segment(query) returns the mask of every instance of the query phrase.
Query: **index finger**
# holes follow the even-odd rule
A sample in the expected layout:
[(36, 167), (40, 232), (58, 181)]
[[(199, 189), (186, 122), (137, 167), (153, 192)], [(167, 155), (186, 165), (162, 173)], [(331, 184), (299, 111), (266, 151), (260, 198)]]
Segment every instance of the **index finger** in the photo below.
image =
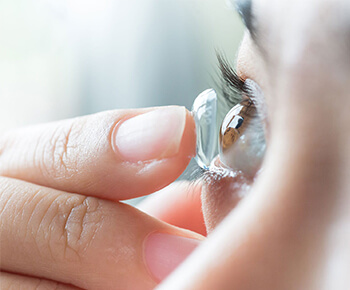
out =
[(195, 125), (190, 113), (183, 107), (170, 107), (130, 110), (122, 110), (110, 111), (63, 121), (20, 129), (2, 136), (0, 140), (0, 175), (19, 179), (40, 185), (70, 192), (74, 192), (114, 200), (128, 199), (148, 194), (158, 190), (171, 183), (181, 174), (188, 164), (195, 151)]

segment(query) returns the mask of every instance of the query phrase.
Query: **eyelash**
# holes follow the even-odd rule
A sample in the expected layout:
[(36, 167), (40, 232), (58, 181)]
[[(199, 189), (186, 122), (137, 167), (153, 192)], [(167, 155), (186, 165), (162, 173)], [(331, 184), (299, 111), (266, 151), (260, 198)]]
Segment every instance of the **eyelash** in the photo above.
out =
[[(257, 115), (250, 116), (252, 123), (256, 122), (256, 124), (263, 123), (266, 131), (268, 126), (266, 107), (261, 97), (257, 98), (256, 94), (250, 84), (240, 77), (235, 70), (230, 64), (226, 58), (222, 53), (217, 53), (217, 57), (219, 65), (221, 82), (222, 98), (225, 102), (226, 107), (230, 109), (239, 104), (243, 101), (247, 100), (257, 108)], [(219, 96), (219, 103), (220, 101), (220, 94)]]
[(217, 53), (217, 57), (219, 66), (221, 83), (220, 86), (222, 91), (222, 95), (227, 105), (231, 108), (243, 101), (244, 97), (245, 97), (252, 101), (251, 97), (251, 93), (249, 89), (246, 85), (244, 79), (238, 76), (234, 68), (229, 63), (226, 58), (223, 54)]
[[(244, 98), (248, 98), (252, 103), (251, 93), (250, 89), (246, 85), (244, 79), (239, 77), (232, 65), (228, 61), (226, 57), (221, 53), (217, 53), (217, 57), (219, 70), (219, 83), (216, 84), (219, 89), (220, 87), (221, 93), (219, 96), (218, 101), (220, 102), (225, 101), (224, 107), (230, 109), (242, 102)], [(186, 177), (191, 180), (190, 187), (199, 184), (204, 183), (208, 183), (209, 181), (218, 180), (226, 176), (221, 173), (213, 172), (199, 168), (198, 169), (189, 171), (192, 172)]]

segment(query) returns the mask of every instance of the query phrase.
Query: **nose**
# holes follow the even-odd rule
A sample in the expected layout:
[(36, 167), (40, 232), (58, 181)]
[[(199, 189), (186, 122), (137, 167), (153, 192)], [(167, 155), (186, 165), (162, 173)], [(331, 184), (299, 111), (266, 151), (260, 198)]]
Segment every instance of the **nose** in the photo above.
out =
[[(309, 11), (309, 19), (298, 25), (287, 25), (289, 32), (281, 36), (281, 29), (272, 34), (270, 43), (274, 44), (272, 50), (266, 50), (264, 71), (266, 74), (265, 93), (268, 104), (269, 137), (267, 154), (263, 164), (264, 169), (248, 194), (254, 196), (259, 192), (272, 203), (276, 201), (280, 208), (293, 208), (292, 212), (285, 210), (283, 214), (291, 213), (286, 219), (295, 221), (299, 228), (306, 220), (325, 227), (327, 218), (332, 221), (338, 213), (343, 211), (344, 204), (350, 204), (350, 180), (350, 133), (350, 115), (348, 111), (350, 107), (350, 85), (349, 80), (350, 66), (347, 43), (344, 39), (345, 35), (350, 35), (346, 20), (341, 17), (337, 25), (343, 29), (333, 34), (340, 8), (331, 6), (328, 12), (331, 20), (320, 23), (319, 19), (327, 6), (326, 1), (318, 7), (313, 5), (314, 9)], [(244, 197), (240, 194), (241, 180), (226, 178), (218, 180), (214, 177), (203, 192), (204, 212), (209, 230), (213, 229), (239, 202)], [(298, 1), (303, 8), (305, 1)], [(286, 18), (286, 22), (295, 18)], [(293, 34), (300, 39), (292, 38)]]
[[(203, 204), (209, 231), (223, 220), (222, 225), (214, 232), (231, 236), (228, 242), (219, 245), (224, 249), (222, 253), (230, 253), (230, 272), (224, 279), (231, 281), (232, 288), (248, 289), (347, 289), (350, 265), (350, 253), (348, 249), (350, 242), (350, 125), (350, 92), (349, 31), (349, 24), (336, 13), (349, 15), (346, 1), (310, 1), (294, 0), (291, 18), (282, 14), (273, 18), (280, 24), (271, 30), (267, 29), (267, 41), (274, 46), (265, 50), (263, 69), (259, 68), (265, 75), (264, 92), (267, 100), (269, 128), (266, 154), (262, 170), (246, 196), (240, 196), (240, 181), (232, 178), (212, 179), (203, 192)], [(210, 275), (222, 277), (221, 270), (211, 270)], [(303, 21), (293, 21), (299, 18), (304, 8), (307, 12)], [(276, 5), (286, 5), (281, 1), (274, 1)], [(322, 19), (322, 13), (328, 17)]]

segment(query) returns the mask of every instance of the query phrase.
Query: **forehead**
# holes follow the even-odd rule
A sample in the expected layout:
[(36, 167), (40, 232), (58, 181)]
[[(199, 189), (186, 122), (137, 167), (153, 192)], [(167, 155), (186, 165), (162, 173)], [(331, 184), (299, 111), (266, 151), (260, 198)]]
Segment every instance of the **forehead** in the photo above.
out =
[[(253, 25), (255, 29), (253, 38), (247, 33), (241, 47), (237, 63), (237, 72), (244, 78), (250, 78), (257, 82), (262, 88), (270, 112), (275, 112), (282, 107), (291, 108), (290, 101), (297, 107), (300, 103), (309, 110), (304, 115), (312, 115), (312, 107), (322, 102), (328, 106), (340, 103), (350, 105), (349, 93), (350, 89), (350, 1), (345, 0), (252, 0)], [(298, 117), (301, 111), (299, 107), (295, 110)], [(286, 99), (289, 103), (286, 107)]]
[(350, 1), (346, 0), (295, 0), (291, 1), (285, 0), (286, 1), (276, 0), (252, 0), (252, 6), (255, 14), (267, 20), (271, 23), (275, 23), (304, 24), (313, 24), (313, 26), (334, 25), (338, 26), (340, 24), (348, 26), (350, 22), (349, 18), (350, 8)]
[(275, 69), (283, 67), (291, 67), (303, 65), (310, 68), (315, 69), (314, 64), (321, 62), (330, 68), (337, 64), (337, 70), (343, 70), (350, 71), (350, 60), (349, 56), (350, 44), (350, 1), (346, 0), (293, 0), (289, 1), (273, 0), (252, 0), (252, 12), (257, 35), (256, 41), (266, 60)]

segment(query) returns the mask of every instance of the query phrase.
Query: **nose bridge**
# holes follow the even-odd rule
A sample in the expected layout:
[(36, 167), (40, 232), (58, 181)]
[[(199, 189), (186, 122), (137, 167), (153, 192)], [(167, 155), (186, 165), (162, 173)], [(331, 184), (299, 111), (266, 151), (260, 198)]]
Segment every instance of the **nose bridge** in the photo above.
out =
[(276, 91), (284, 99), (276, 106), (273, 115), (273, 123), (271, 127), (270, 153), (274, 160), (270, 163), (275, 163), (282, 167), (287, 168), (284, 172), (286, 177), (294, 172), (294, 183), (301, 186), (297, 191), (301, 193), (326, 191), (330, 192), (336, 189), (337, 183), (341, 182), (342, 170), (350, 167), (350, 146), (348, 132), (350, 132), (349, 101), (344, 106), (344, 94), (337, 93), (332, 84), (323, 79), (319, 81), (309, 80), (310, 76), (304, 78), (289, 75), (285, 80), (285, 84)]
[(348, 1), (318, 1), (314, 0), (306, 1), (296, 0), (294, 5), (300, 4), (298, 9), (293, 9), (290, 15), (283, 20), (283, 27), (289, 27), (285, 32), (277, 28), (273, 30), (274, 47), (268, 59), (276, 58), (271, 62), (273, 66), (267, 69), (271, 78), (272, 97), (277, 103), (273, 105), (273, 124), (278, 132), (296, 145), (293, 150), (300, 146), (299, 150), (308, 151), (311, 156), (333, 154), (340, 151), (348, 156), (350, 145), (350, 118), (350, 59), (349, 55), (350, 47), (350, 11)]
[(322, 78), (323, 73), (328, 72), (328, 77), (332, 77), (339, 82), (350, 79), (348, 77), (350, 70), (350, 59), (349, 55), (350, 45), (350, 1), (336, 0), (295, 0), (288, 3), (284, 1), (279, 1), (281, 13), (271, 21), (270, 27), (268, 28), (269, 48), (270, 51), (269, 60), (277, 70), (283, 72), (285, 71), (306, 77), (307, 75)]

